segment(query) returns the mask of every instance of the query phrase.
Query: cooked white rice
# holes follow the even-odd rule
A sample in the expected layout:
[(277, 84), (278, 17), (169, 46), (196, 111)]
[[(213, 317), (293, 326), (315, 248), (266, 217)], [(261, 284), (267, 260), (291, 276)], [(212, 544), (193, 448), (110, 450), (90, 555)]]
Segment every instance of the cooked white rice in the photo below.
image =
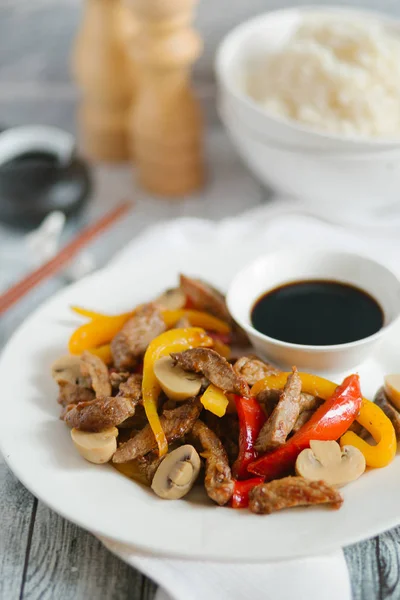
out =
[(379, 136), (398, 136), (400, 132), (400, 40), (375, 21), (359, 22), (314, 18), (305, 21), (283, 48), (267, 57), (261, 73), (249, 81), (248, 91), (267, 111), (326, 131), (348, 135)]

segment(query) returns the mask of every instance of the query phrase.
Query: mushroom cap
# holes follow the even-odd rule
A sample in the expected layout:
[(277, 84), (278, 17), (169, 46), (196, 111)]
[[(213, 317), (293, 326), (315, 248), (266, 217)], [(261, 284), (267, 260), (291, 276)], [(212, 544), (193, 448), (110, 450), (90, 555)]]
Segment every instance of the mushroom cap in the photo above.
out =
[(298, 456), (296, 462), (296, 473), (305, 478), (311, 480), (323, 480), (328, 484), (336, 487), (340, 487), (359, 478), (365, 470), (366, 466), (365, 458), (361, 451), (350, 445), (340, 447), (336, 441), (324, 441), (314, 440), (310, 442), (310, 448), (303, 450)]
[(165, 499), (178, 499), (183, 497), (189, 492), (198, 476), (201, 465), (201, 461), (199, 455), (193, 446), (189, 445), (184, 445), (177, 448), (165, 456), (158, 468), (153, 478), (151, 487), (158, 496)]
[(192, 397), (197, 396), (200, 391), (202, 383), (202, 376), (197, 374), (185, 371), (179, 366), (174, 364), (173, 359), (169, 356), (164, 356), (156, 361), (154, 365), (154, 373), (162, 389), (168, 398), (177, 401), (182, 401)]
[(73, 428), (71, 431), (71, 437), (75, 447), (81, 456), (90, 462), (97, 464), (102, 464), (107, 462), (111, 459), (117, 448), (117, 443), (116, 439), (118, 435), (118, 430), (116, 427), (112, 427), (100, 432), (86, 432)]
[(183, 309), (186, 303), (186, 296), (182, 289), (178, 288), (172, 288), (167, 290), (156, 299), (156, 303), (163, 309), (172, 310), (176, 310)]
[(68, 354), (60, 357), (53, 362), (51, 366), (52, 378), (58, 383), (68, 383), (75, 384), (81, 376), (80, 365), (80, 356), (76, 355), (72, 355)]

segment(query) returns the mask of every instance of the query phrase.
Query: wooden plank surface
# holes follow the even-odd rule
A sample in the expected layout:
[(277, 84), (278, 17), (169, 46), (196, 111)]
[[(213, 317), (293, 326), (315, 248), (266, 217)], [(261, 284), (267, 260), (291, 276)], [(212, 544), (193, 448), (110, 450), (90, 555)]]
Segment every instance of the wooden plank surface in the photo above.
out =
[(398, 600), (400, 596), (400, 526), (377, 537), (352, 546), (345, 549), (345, 555), (351, 579), (353, 595), (353, 600)]
[(1, 525), (0, 532), (0, 600), (13, 600), (19, 598), (24, 577), (24, 569), (27, 564), (28, 559), (30, 526), (34, 512), (36, 502), (31, 494), (21, 485), (2, 460), (0, 454), (0, 521)]
[(147, 586), (142, 575), (111, 554), (95, 537), (57, 515), (43, 504), (39, 503), (33, 530), (23, 596), (23, 600), (52, 600), (56, 599), (69, 600), (87, 599), (104, 600), (124, 600), (130, 598), (145, 600), (151, 600), (155, 589), (155, 585)]

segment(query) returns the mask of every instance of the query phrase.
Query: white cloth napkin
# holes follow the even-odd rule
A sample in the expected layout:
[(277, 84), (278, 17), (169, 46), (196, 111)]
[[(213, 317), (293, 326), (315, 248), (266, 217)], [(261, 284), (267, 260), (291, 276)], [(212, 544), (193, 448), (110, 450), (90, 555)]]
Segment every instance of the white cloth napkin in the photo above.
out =
[(155, 600), (291, 600), (295, 598), (301, 600), (344, 600), (351, 600), (351, 591), (348, 571), (342, 550), (319, 557), (259, 564), (234, 564), (147, 557), (141, 556), (127, 547), (112, 541), (101, 539), (107, 548), (126, 562), (139, 570), (161, 585)]
[[(199, 219), (183, 219), (155, 226), (131, 243), (111, 261), (110, 267), (115, 268), (133, 262), (143, 253), (154, 251), (154, 247), (162, 248), (165, 238), (177, 245), (184, 244), (189, 230), (191, 243), (204, 241), (209, 235), (217, 236), (223, 247), (224, 240), (232, 240), (232, 232), (246, 255), (251, 256), (252, 237), (256, 234), (265, 238), (265, 252), (283, 247), (303, 248), (332, 247), (337, 249), (354, 251), (378, 258), (397, 271), (399, 244), (397, 239), (400, 228), (398, 217), (384, 221), (363, 215), (359, 222), (352, 220), (351, 227), (346, 224), (346, 215), (336, 215), (335, 223), (326, 217), (307, 213), (298, 203), (276, 202), (219, 223), (214, 223)], [(295, 599), (319, 600), (322, 596), (325, 600), (350, 600), (351, 592), (348, 572), (342, 550), (319, 557), (259, 564), (234, 564), (191, 561), (141, 555), (128, 547), (113, 541), (102, 539), (103, 543), (114, 553), (128, 563), (144, 573), (160, 585), (157, 600), (289, 600)]]

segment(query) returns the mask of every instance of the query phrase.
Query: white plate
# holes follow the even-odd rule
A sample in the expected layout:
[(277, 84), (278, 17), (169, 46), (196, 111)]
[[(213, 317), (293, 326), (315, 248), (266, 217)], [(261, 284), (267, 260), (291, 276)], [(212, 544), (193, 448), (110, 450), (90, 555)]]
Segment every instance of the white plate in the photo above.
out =
[[(50, 362), (66, 350), (66, 342), (77, 322), (71, 315), (68, 305), (77, 304), (104, 311), (119, 312), (151, 297), (166, 287), (174, 284), (179, 271), (201, 275), (225, 290), (235, 271), (249, 259), (266, 250), (265, 229), (251, 226), (252, 236), (248, 236), (248, 223), (243, 231), (234, 226), (217, 229), (204, 223), (184, 230), (166, 225), (170, 235), (163, 236), (160, 228), (158, 242), (151, 252), (152, 243), (143, 244), (140, 260), (122, 260), (122, 266), (114, 265), (62, 291), (35, 312), (18, 330), (4, 351), (0, 365), (0, 378), (2, 382), (0, 431), (1, 449), (8, 464), (25, 486), (42, 501), (64, 517), (93, 532), (151, 553), (203, 559), (261, 561), (322, 553), (372, 536), (400, 523), (400, 461), (399, 457), (386, 469), (370, 471), (343, 490), (345, 501), (341, 510), (334, 511), (324, 508), (295, 509), (267, 516), (258, 516), (245, 511), (216, 507), (198, 492), (189, 500), (170, 502), (159, 499), (149, 490), (124, 477), (110, 466), (96, 466), (85, 461), (74, 451), (68, 430), (58, 417), (57, 390), (49, 375)], [(397, 329), (374, 358), (360, 369), (364, 395), (371, 396), (380, 384), (384, 373), (396, 370), (399, 331)]]

